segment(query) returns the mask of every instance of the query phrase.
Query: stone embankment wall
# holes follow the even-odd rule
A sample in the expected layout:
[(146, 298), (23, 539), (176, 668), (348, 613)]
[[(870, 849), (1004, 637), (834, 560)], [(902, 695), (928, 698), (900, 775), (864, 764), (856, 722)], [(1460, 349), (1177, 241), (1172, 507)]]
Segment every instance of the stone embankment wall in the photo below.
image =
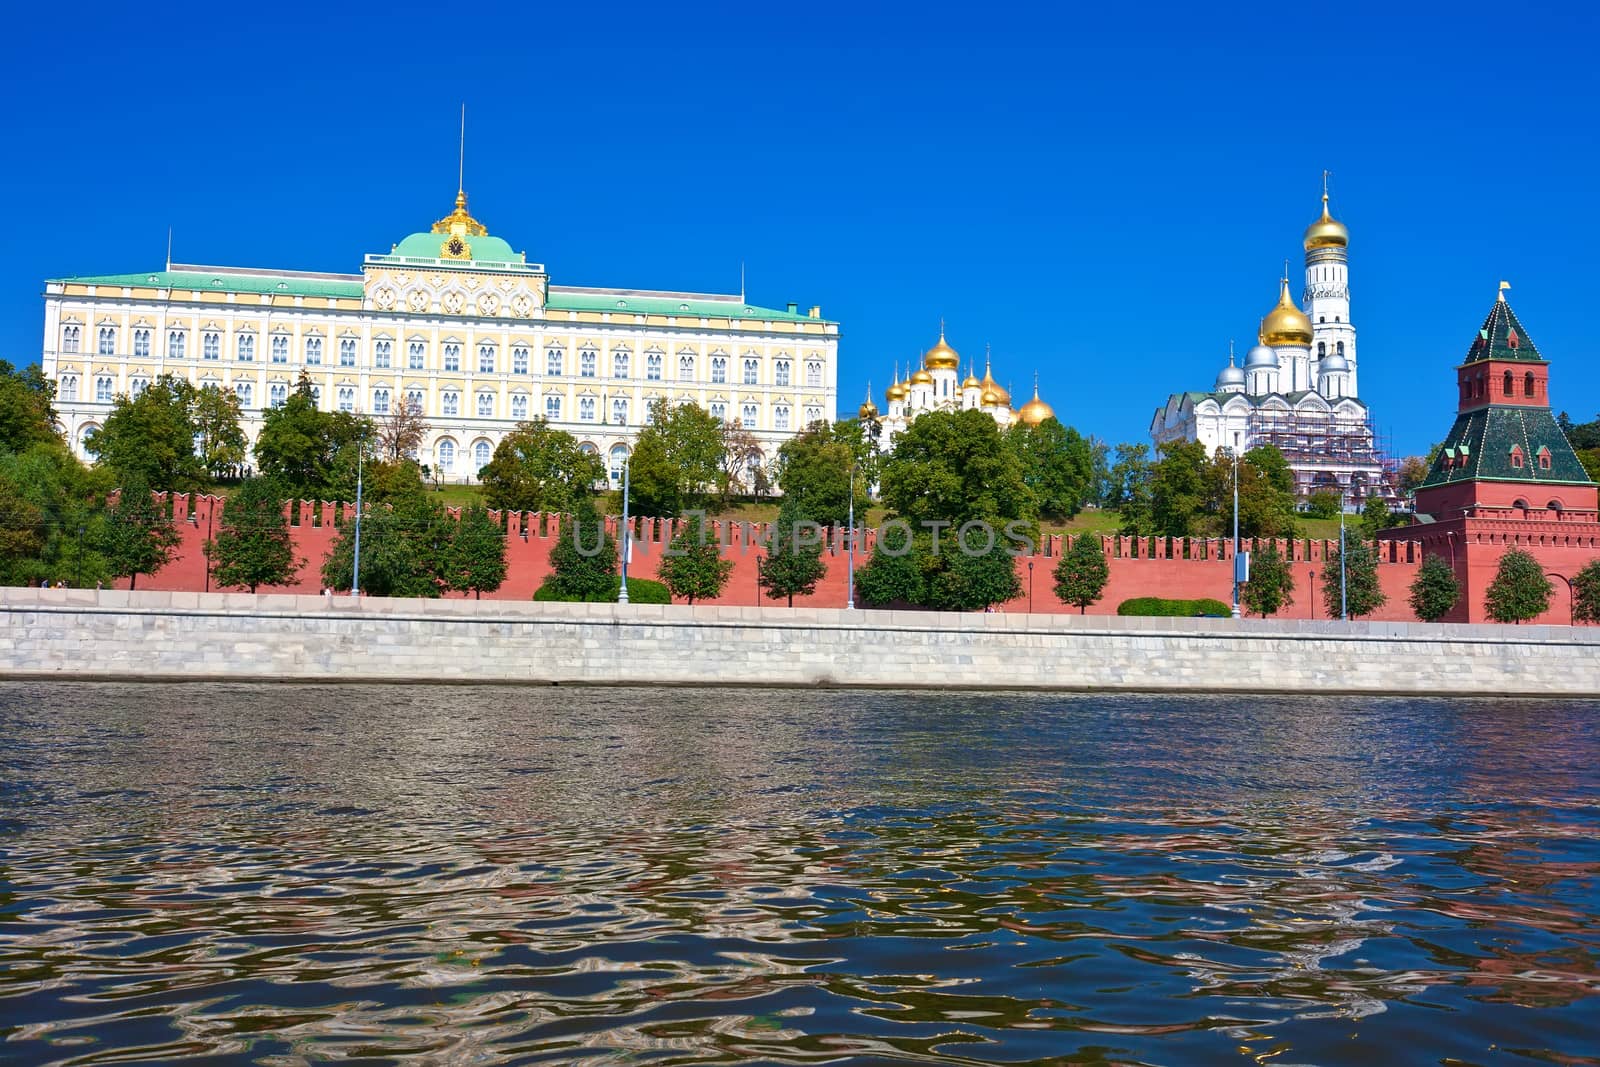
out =
[(0, 676), (181, 681), (450, 682), (883, 687), (897, 689), (1026, 689), (1592, 697), (1600, 688), (1600, 628), (1208, 619), (1152, 619), (1016, 614), (960, 614), (853, 610), (581, 604), (154, 592), (0, 589)]
[[(1114, 614), (1121, 601), (1137, 597), (1232, 600), (1231, 542), (1226, 539), (1099, 536), (1111, 573), (1103, 598), (1089, 608), (1089, 614)], [(170, 508), (183, 539), (171, 562), (156, 574), (139, 577), (138, 589), (194, 592), (207, 590), (205, 544), (220, 520), (224, 504), (219, 497), (157, 494)], [(511, 512), (497, 515), (507, 528), (508, 577), (501, 589), (485, 597), (500, 600), (527, 600), (550, 573), (550, 552), (562, 531), (563, 515)], [(295, 584), (262, 591), (314, 593), (321, 589), (320, 568), (337, 535), (339, 524), (353, 519), (353, 504), (298, 502), (290, 508), (291, 532), (297, 558), (307, 560)], [(714, 523), (712, 532), (735, 567), (721, 595), (708, 603), (720, 606), (756, 606), (775, 603), (763, 596), (758, 584), (758, 566), (767, 524)], [(1294, 603), (1279, 614), (1284, 618), (1326, 619), (1324, 561), (1338, 543), (1318, 540), (1277, 541), (1280, 552), (1294, 563)], [(1068, 544), (1056, 534), (1035, 554), (1015, 561), (1023, 593), (1001, 609), (1007, 612), (1078, 613), (1053, 595), (1054, 569)], [(1373, 618), (1390, 621), (1414, 620), (1406, 597), (1423, 558), (1419, 545), (1395, 539), (1379, 545), (1379, 581), (1389, 600)], [(828, 530), (825, 577), (812, 595), (796, 598), (796, 607), (843, 607), (846, 602), (848, 563), (844, 528)], [(633, 577), (653, 578), (675, 524), (667, 520), (636, 518)], [(1541, 621), (1566, 621), (1570, 608), (1562, 600)], [(869, 529), (855, 561), (863, 567), (876, 537)], [(58, 576), (70, 584), (72, 574)]]

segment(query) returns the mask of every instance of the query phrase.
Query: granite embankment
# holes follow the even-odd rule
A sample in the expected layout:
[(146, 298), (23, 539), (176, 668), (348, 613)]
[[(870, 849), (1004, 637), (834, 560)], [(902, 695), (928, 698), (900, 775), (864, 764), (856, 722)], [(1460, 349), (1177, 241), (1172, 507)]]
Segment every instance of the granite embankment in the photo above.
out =
[(507, 602), (0, 588), (0, 676), (186, 681), (423, 682), (821, 686), (896, 688), (1292, 692), (1591, 697), (1600, 691), (1600, 627), (1488, 626), (1213, 619), (1149, 619), (1047, 615)]

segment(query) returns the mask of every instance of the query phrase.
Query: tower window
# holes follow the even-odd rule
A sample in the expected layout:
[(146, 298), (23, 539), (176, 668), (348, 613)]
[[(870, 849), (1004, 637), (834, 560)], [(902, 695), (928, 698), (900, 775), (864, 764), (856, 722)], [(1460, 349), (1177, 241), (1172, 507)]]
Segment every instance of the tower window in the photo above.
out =
[(1318, 358), (1320, 359), (1326, 356), (1326, 342), (1318, 342)]
[(1514, 396), (1514, 381), (1512, 372), (1506, 371), (1503, 377), (1503, 394), (1507, 397)]
[(1336, 353), (1341, 356), (1345, 355), (1345, 343), (1339, 340), (1336, 344)]
[(1527, 372), (1524, 378), (1524, 397), (1532, 397), (1535, 395), (1535, 375), (1531, 372)]

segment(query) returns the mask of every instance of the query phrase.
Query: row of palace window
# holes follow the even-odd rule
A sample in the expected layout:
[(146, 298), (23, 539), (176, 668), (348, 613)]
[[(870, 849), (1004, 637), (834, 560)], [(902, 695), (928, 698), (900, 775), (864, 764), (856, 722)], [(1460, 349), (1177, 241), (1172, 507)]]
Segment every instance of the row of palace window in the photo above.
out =
[[(599, 351), (590, 347), (578, 351), (578, 377), (598, 378)], [(477, 373), (490, 374), (498, 372), (497, 345), (483, 344), (477, 350)], [(373, 364), (376, 369), (393, 369), (395, 344), (388, 339), (375, 341)], [(206, 331), (201, 334), (201, 359), (221, 360), (222, 338), (218, 332)], [(290, 336), (274, 333), (269, 343), (270, 363), (289, 363)], [(462, 345), (448, 342), (442, 346), (442, 370), (460, 373), (462, 365)], [(625, 379), (631, 377), (631, 352), (623, 348), (612, 351), (611, 377)], [(407, 370), (425, 370), (427, 343), (413, 340), (407, 343)], [(665, 360), (663, 352), (645, 353), (645, 380), (664, 381)], [(167, 339), (167, 358), (181, 359), (186, 357), (187, 330), (170, 330)], [(304, 364), (311, 366), (323, 365), (324, 341), (319, 337), (304, 338)], [(730, 358), (723, 356), (710, 357), (710, 383), (729, 384)], [(562, 347), (546, 349), (546, 375), (557, 376), (565, 374), (566, 356)], [(788, 358), (773, 361), (773, 384), (780, 387), (793, 385), (793, 364)], [(338, 342), (338, 366), (357, 366), (357, 339), (341, 338)], [(524, 375), (530, 371), (530, 350), (525, 346), (511, 347), (511, 374)], [(97, 354), (110, 357), (116, 353), (116, 328), (102, 327), (98, 329)], [(739, 368), (742, 385), (759, 385), (761, 360), (746, 357)], [(237, 337), (236, 360), (249, 363), (255, 359), (255, 334), (241, 334)], [(679, 353), (677, 367), (679, 381), (695, 381), (697, 355)], [(72, 354), (80, 352), (81, 336), (79, 325), (64, 326), (62, 352)], [(134, 330), (133, 356), (149, 358), (152, 331), (140, 328)], [(823, 386), (822, 362), (807, 361), (804, 367), (807, 387)]]
[[(457, 453), (462, 451), (451, 437), (443, 437), (434, 444), (434, 456), (439, 472), (447, 475), (456, 473)], [(613, 486), (621, 484), (623, 468), (629, 455), (628, 447), (618, 443), (609, 450), (607, 467), (609, 479)], [(471, 446), (471, 472), (474, 476), (492, 460), (493, 448), (489, 441), (480, 438)], [(599, 451), (592, 443), (584, 442), (579, 448), (590, 455), (598, 455)], [(756, 453), (754, 462), (760, 463), (760, 454)]]
[[(390, 388), (373, 389), (371, 412), (377, 415), (388, 415), (393, 409), (394, 395)], [(453, 389), (440, 393), (440, 416), (457, 416), (461, 415), (461, 394)], [(577, 422), (594, 422), (598, 419), (599, 406), (595, 397), (579, 397), (577, 404)], [(341, 385), (335, 392), (336, 410), (353, 413), (356, 409), (356, 388)], [(618, 425), (628, 425), (629, 399), (611, 398), (608, 422)], [(95, 378), (95, 402), (110, 403), (114, 397), (114, 380), (107, 375)], [(474, 397), (477, 417), (492, 418), (495, 414), (495, 395), (489, 392), (480, 392)], [(510, 396), (510, 417), (521, 422), (529, 416), (529, 397), (525, 393)], [(61, 379), (59, 387), (60, 400), (74, 403), (78, 398), (78, 378), (68, 374)], [(289, 386), (285, 383), (270, 383), (267, 394), (268, 406), (279, 407), (287, 403)], [(757, 429), (760, 405), (748, 403), (739, 408), (739, 421), (745, 429)], [(562, 420), (563, 398), (558, 395), (545, 396), (544, 416), (551, 421)], [(254, 407), (254, 383), (238, 382), (233, 387), (242, 408)], [(774, 430), (791, 429), (791, 408), (781, 404), (774, 407)], [(404, 393), (408, 406), (420, 412), (425, 410), (424, 391), (413, 389)], [(721, 423), (729, 418), (729, 405), (722, 401), (709, 404), (708, 412)], [(142, 376), (130, 378), (129, 393), (135, 398), (149, 386), (149, 378)], [(806, 407), (804, 424), (822, 420), (821, 407)], [(321, 386), (314, 385), (311, 389), (320, 408), (322, 395)], [(646, 424), (651, 419), (646, 408)]]

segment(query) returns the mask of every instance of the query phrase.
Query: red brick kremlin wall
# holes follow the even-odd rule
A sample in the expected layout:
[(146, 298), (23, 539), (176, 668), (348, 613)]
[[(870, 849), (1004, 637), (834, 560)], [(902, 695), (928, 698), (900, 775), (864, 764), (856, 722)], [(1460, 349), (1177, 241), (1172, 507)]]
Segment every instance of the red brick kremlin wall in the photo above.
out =
[[(1088, 609), (1090, 614), (1114, 614), (1119, 602), (1136, 597), (1231, 600), (1231, 544), (1227, 540), (1101, 537), (1110, 562), (1110, 579), (1103, 598)], [(183, 539), (170, 564), (155, 574), (140, 576), (138, 589), (202, 592), (207, 587), (204, 544), (220, 520), (223, 502), (218, 496), (174, 494), (169, 502)], [(508, 578), (502, 588), (485, 599), (529, 599), (550, 572), (549, 555), (563, 523), (560, 516), (515, 512), (506, 514)], [(290, 506), (291, 531), (297, 557), (307, 561), (296, 584), (259, 591), (315, 593), (321, 589), (320, 566), (337, 536), (336, 517), (353, 518), (353, 504), (299, 502)], [(721, 597), (709, 603), (742, 606), (782, 604), (763, 597), (757, 585), (759, 545), (766, 524), (712, 524), (735, 568)], [(1337, 542), (1279, 540), (1279, 549), (1292, 558), (1296, 584), (1293, 606), (1279, 613), (1279, 618), (1327, 618), (1323, 602), (1323, 560)], [(1024, 593), (997, 611), (1050, 613), (1076, 611), (1053, 596), (1053, 569), (1069, 542), (1059, 535), (1051, 537), (1040, 553), (1016, 560)], [(1406, 600), (1422, 556), (1418, 543), (1392, 540), (1380, 543), (1380, 581), (1389, 600), (1374, 619), (1396, 621), (1414, 620)], [(839, 607), (845, 604), (848, 566), (843, 529), (831, 529), (827, 540), (828, 573), (812, 596), (796, 598), (796, 606)], [(654, 578), (671, 525), (667, 520), (638, 519), (630, 577)], [(875, 535), (868, 531), (865, 547), (857, 550), (857, 567), (864, 565)], [(1566, 622), (1564, 599), (1547, 621)]]

